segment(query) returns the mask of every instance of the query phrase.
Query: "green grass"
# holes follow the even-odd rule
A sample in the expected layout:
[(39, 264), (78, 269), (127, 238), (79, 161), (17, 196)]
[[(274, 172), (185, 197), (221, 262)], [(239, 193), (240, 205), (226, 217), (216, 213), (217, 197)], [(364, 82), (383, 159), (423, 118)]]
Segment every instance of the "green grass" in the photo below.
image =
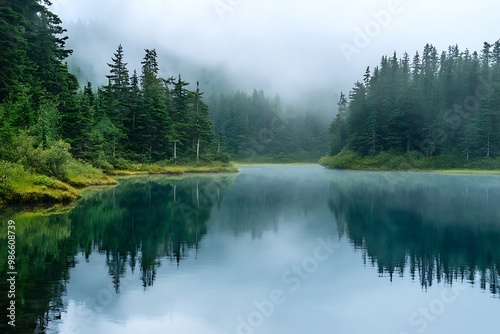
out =
[(180, 175), (188, 173), (237, 173), (239, 169), (231, 163), (215, 162), (194, 163), (182, 165), (170, 165), (166, 163), (146, 164), (127, 164), (128, 170), (111, 170), (106, 173), (86, 163), (72, 159), (64, 167), (65, 175), (64, 182), (53, 177), (38, 174), (27, 170), (20, 164), (0, 161), (0, 204), (19, 205), (49, 203), (54, 204), (58, 203), (69, 204), (81, 197), (79, 189), (90, 186), (115, 185), (119, 183), (107, 174), (119, 176), (132, 175), (157, 174)]
[(328, 168), (337, 169), (364, 170), (372, 170), (376, 171), (387, 170), (426, 171), (438, 171), (449, 172), (454, 171), (458, 172), (485, 171), (490, 174), (500, 171), (500, 158), (479, 158), (467, 162), (462, 157), (451, 154), (445, 154), (433, 157), (427, 157), (418, 152), (409, 152), (401, 155), (393, 152), (382, 152), (375, 156), (361, 156), (354, 152), (346, 150), (345, 150), (334, 156), (328, 156), (322, 157), (319, 161), (320, 164)]
[(31, 171), (26, 170), (22, 165), (8, 162), (0, 162), (0, 203), (9, 204), (17, 204), (22, 205), (26, 204), (57, 203), (68, 204), (73, 202), (80, 198), (80, 193), (76, 188), (81, 188), (93, 185), (111, 185), (119, 183), (106, 175), (101, 171), (88, 164), (74, 160), (70, 160), (65, 167), (65, 177), (64, 182), (53, 177), (37, 174)]
[(21, 165), (7, 162), (0, 162), (0, 203), (23, 204), (48, 203), (71, 203), (79, 198), (79, 194), (77, 190), (65, 183), (47, 176), (37, 175), (25, 170)]
[(66, 169), (66, 182), (74, 187), (81, 188), (89, 186), (102, 185), (114, 185), (119, 183), (105, 174), (104, 174), (102, 170), (98, 169), (87, 163), (81, 162), (76, 160), (72, 160), (67, 164)]
[(237, 167), (231, 163), (216, 162), (202, 163), (196, 163), (175, 165), (158, 163), (154, 164), (130, 164), (126, 169), (122, 169), (107, 171), (108, 174), (118, 176), (153, 174), (180, 175), (187, 173), (237, 173), (238, 171)]

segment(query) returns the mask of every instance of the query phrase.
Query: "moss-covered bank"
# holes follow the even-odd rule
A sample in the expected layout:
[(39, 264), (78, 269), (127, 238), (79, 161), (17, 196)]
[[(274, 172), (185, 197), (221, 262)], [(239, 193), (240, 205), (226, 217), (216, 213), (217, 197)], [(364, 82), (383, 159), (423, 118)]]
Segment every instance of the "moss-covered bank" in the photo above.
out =
[(218, 162), (202, 164), (182, 165), (173, 166), (154, 164), (146, 164), (130, 165), (128, 170), (112, 170), (104, 172), (87, 164), (72, 160), (65, 168), (65, 176), (63, 180), (58, 179), (26, 170), (22, 165), (8, 162), (0, 162), (0, 204), (6, 205), (66, 204), (72, 203), (81, 197), (81, 189), (90, 186), (115, 185), (119, 183), (110, 176), (118, 176), (152, 174), (179, 175), (187, 173), (234, 173), (239, 171), (232, 163), (222, 163)]

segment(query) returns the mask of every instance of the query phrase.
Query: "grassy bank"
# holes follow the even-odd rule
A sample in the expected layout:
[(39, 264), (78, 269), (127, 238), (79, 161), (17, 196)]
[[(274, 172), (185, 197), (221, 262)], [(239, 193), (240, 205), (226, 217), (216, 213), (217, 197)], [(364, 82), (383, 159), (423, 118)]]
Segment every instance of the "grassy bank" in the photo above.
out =
[(150, 174), (180, 175), (188, 173), (237, 173), (238, 171), (237, 167), (232, 163), (214, 162), (202, 162), (198, 163), (194, 162), (189, 164), (181, 164), (175, 165), (158, 163), (156, 164), (129, 164), (120, 168), (106, 171), (107, 174), (114, 176), (143, 175)]
[(7, 203), (20, 204), (51, 203), (69, 203), (74, 201), (79, 198), (79, 193), (75, 188), (64, 182), (46, 176), (33, 173), (24, 169), (23, 166), (17, 164), (2, 162), (0, 166), (0, 202), (3, 204)]
[(119, 183), (110, 176), (141, 175), (154, 174), (177, 175), (188, 173), (233, 173), (238, 172), (237, 167), (230, 163), (215, 162), (205, 163), (194, 163), (187, 165), (145, 164), (128, 164), (126, 169), (120, 169), (103, 171), (83, 162), (72, 159), (65, 164), (62, 180), (25, 169), (24, 165), (8, 162), (0, 162), (0, 204), (31, 204), (69, 204), (80, 198), (80, 189), (90, 186), (107, 185), (115, 185)]
[(350, 151), (345, 150), (334, 156), (325, 156), (320, 159), (319, 163), (327, 168), (338, 169), (386, 171), (431, 171), (456, 172), (458, 173), (488, 171), (489, 173), (500, 170), (500, 158), (480, 158), (467, 161), (462, 157), (450, 154), (446, 154), (433, 157), (427, 157), (417, 152), (409, 152), (403, 155), (390, 152), (382, 152), (375, 156), (362, 156)]
[(117, 184), (117, 181), (104, 174), (103, 172), (91, 166), (75, 161), (71, 161), (66, 168), (67, 172), (63, 181), (58, 179), (27, 170), (20, 164), (5, 162), (0, 162), (0, 203), (5, 204), (29, 204), (52, 203), (72, 203), (80, 197), (78, 188), (82, 188), (91, 185), (110, 185)]

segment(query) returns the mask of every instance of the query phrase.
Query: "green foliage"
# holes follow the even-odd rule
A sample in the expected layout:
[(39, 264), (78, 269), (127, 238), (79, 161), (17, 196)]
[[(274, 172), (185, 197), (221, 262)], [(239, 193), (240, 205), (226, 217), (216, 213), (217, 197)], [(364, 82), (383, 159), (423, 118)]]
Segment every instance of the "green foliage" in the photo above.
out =
[(62, 182), (43, 175), (37, 175), (26, 169), (20, 164), (10, 162), (0, 161), (0, 203), (30, 204), (31, 203), (68, 203), (76, 200), (79, 196), (75, 189)]
[(52, 146), (48, 149), (43, 151), (45, 153), (41, 156), (44, 167), (44, 172), (49, 175), (51, 175), (61, 180), (65, 180), (67, 176), (66, 169), (66, 164), (73, 158), (69, 152), (70, 145), (61, 140), (59, 140)]
[(70, 145), (61, 140), (58, 141), (45, 150), (41, 145), (34, 147), (35, 139), (25, 133), (21, 133), (15, 140), (16, 151), (14, 157), (14, 161), (19, 162), (26, 169), (37, 173), (44, 174), (55, 177), (63, 181), (66, 177), (66, 164), (73, 158), (69, 152)]
[(219, 161), (225, 163), (229, 163), (231, 158), (231, 157), (228, 153), (222, 152), (217, 152), (212, 156), (211, 156), (206, 157), (210, 160)]
[(112, 167), (115, 169), (122, 170), (137, 170), (136, 166), (131, 162), (125, 159), (120, 157), (120, 158), (114, 160), (113, 163)]
[(39, 107), (37, 123), (34, 125), (33, 130), (37, 138), (37, 142), (41, 143), (42, 147), (47, 147), (52, 145), (59, 137), (60, 115), (55, 102), (49, 100), (45, 100)]
[(10, 162), (2, 161), (0, 163), (0, 199), (6, 196), (12, 191), (13, 185), (13, 180), (18, 179), (23, 176), (24, 176), (25, 172), (22, 166), (17, 165)]
[(33, 183), (36, 185), (40, 185), (44, 187), (54, 189), (58, 189), (59, 183), (55, 180), (47, 176), (43, 175), (39, 175), (34, 178)]
[(354, 152), (346, 150), (344, 150), (338, 154), (334, 156), (327, 156), (323, 157), (318, 161), (322, 165), (334, 169), (358, 169), (357, 167), (361, 159), (361, 156)]
[(496, 159), (488, 158), (484, 158), (484, 157), (469, 162), (464, 166), (469, 169), (486, 170), (500, 170), (500, 158), (494, 158)]

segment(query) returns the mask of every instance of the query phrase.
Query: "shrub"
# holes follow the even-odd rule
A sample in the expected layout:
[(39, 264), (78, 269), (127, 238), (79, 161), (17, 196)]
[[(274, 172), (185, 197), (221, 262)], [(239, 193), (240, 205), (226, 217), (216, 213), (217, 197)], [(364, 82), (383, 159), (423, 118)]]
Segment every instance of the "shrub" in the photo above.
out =
[(500, 157), (494, 159), (490, 158), (484, 157), (466, 163), (466, 168), (475, 169), (496, 170), (500, 170)]
[(44, 170), (38, 171), (43, 174), (47, 174), (55, 177), (61, 180), (67, 179), (66, 165), (72, 158), (71, 154), (69, 153), (70, 145), (61, 140), (60, 140), (53, 144), (51, 148), (47, 150), (43, 150), (41, 156)]
[(225, 163), (229, 163), (231, 158), (229, 154), (224, 152), (217, 152), (213, 158), (214, 161), (219, 161)]
[(0, 197), (4, 197), (7, 194), (12, 190), (12, 181), (14, 177), (15, 179), (15, 174), (17, 173), (16, 169), (22, 169), (22, 166), (16, 165), (12, 163), (4, 161), (0, 161)]
[(17, 149), (14, 154), (14, 160), (22, 165), (26, 169), (31, 170), (37, 173), (56, 177), (61, 180), (66, 179), (66, 165), (72, 158), (71, 154), (69, 153), (70, 145), (62, 140), (57, 141), (49, 149), (44, 149), (40, 146), (34, 148), (35, 141), (34, 137), (29, 136), (26, 132), (21, 132), (15, 140)]
[(361, 169), (360, 163), (361, 157), (354, 152), (347, 150), (342, 150), (340, 153), (334, 156), (327, 156), (320, 158), (319, 163), (324, 166), (335, 169)]
[(35, 185), (39, 185), (46, 188), (53, 189), (57, 189), (58, 187), (58, 182), (55, 180), (47, 176), (43, 175), (39, 175), (34, 178), (33, 182)]

